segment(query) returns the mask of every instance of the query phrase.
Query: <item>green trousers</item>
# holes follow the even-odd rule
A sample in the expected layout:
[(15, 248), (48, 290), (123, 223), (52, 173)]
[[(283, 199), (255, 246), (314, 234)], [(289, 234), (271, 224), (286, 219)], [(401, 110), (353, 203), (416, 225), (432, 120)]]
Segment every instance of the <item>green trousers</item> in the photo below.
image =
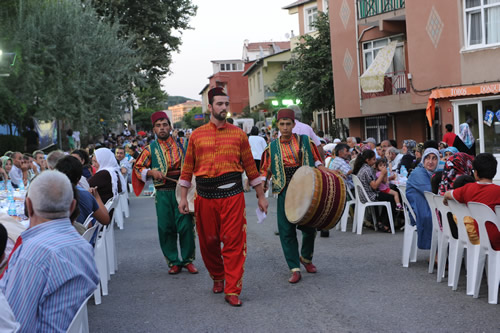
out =
[(316, 234), (315, 228), (305, 226), (301, 226), (290, 223), (286, 217), (284, 206), (285, 206), (285, 199), (287, 190), (287, 186), (278, 196), (278, 200), (277, 215), (279, 236), (286, 261), (291, 271), (300, 270), (300, 261), (296, 231), (296, 229), (302, 230), (302, 239), (301, 256), (304, 262), (311, 262), (312, 260), (314, 249), (314, 242)]
[[(160, 245), (169, 267), (175, 266), (184, 266), (192, 262), (195, 258), (195, 250), (194, 227), (193, 219), (191, 214), (181, 214), (178, 209), (177, 199), (176, 201), (175, 191), (156, 191), (156, 197), (155, 199), (158, 223), (158, 230)], [(179, 260), (177, 242), (178, 234), (182, 260)]]

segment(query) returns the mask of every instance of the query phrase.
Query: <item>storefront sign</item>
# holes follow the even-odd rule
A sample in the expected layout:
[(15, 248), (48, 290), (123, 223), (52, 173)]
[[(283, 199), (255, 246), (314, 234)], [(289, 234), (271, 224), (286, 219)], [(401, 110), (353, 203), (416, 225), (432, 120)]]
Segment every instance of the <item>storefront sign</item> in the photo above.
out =
[(429, 126), (432, 127), (434, 119), (435, 113), (435, 100), (438, 99), (454, 97), (458, 97), (474, 95), (495, 94), (500, 93), (500, 83), (494, 83), (492, 84), (488, 84), (469, 86), (446, 88), (432, 90), (428, 103), (426, 111), (426, 115), (429, 122)]

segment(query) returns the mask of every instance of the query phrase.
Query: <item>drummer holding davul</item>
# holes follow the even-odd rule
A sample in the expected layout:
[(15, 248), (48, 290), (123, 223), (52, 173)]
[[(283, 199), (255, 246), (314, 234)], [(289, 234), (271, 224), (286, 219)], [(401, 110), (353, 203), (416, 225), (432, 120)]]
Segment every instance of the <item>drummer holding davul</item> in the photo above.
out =
[[(312, 227), (297, 225), (290, 223), (285, 214), (285, 199), (290, 181), (295, 172), (303, 165), (319, 168), (329, 172), (322, 164), (320, 155), (316, 145), (310, 139), (307, 135), (298, 135), (292, 133), (295, 123), (294, 111), (290, 109), (280, 109), (277, 115), (277, 125), (281, 135), (278, 140), (274, 140), (264, 151), (261, 161), (261, 179), (268, 180), (272, 175), (272, 192), (278, 194), (277, 211), (278, 227), (280, 240), (286, 261), (292, 273), (288, 281), (293, 284), (301, 280), (300, 263), (304, 265), (308, 273), (316, 273), (316, 268), (312, 263), (316, 233), (316, 229)], [(302, 231), (302, 243), (301, 252), (299, 256), (298, 242), (296, 232), (297, 228)], [(268, 185), (265, 181), (265, 191)]]
[[(156, 194), (155, 199), (158, 223), (158, 229), (160, 245), (169, 267), (168, 274), (178, 274), (184, 266), (191, 275), (199, 272), (192, 263), (195, 258), (194, 224), (191, 214), (183, 214), (179, 212), (175, 192), (176, 186), (181, 172), (181, 168), (185, 155), (182, 145), (170, 136), (171, 124), (166, 112), (159, 111), (152, 114), (151, 119), (157, 139), (145, 147), (135, 164), (132, 176), (132, 181), (136, 195), (140, 195), (147, 179), (153, 178)], [(179, 259), (177, 241), (179, 237), (181, 259)]]

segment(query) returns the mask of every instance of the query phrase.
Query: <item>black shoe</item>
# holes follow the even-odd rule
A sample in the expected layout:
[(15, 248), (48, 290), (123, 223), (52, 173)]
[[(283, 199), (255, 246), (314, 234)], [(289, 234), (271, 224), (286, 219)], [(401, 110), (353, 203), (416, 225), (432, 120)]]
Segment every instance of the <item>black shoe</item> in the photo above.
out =
[(320, 233), (320, 237), (328, 238), (329, 236), (329, 231), (327, 230), (321, 230)]

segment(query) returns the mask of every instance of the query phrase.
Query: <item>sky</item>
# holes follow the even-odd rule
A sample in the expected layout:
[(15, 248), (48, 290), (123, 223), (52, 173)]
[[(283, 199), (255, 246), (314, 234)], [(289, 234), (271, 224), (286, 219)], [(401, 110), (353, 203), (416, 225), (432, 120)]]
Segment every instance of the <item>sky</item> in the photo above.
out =
[(251, 42), (280, 41), (287, 41), (286, 34), (298, 34), (298, 14), (289, 15), (288, 10), (280, 9), (296, 0), (256, 0), (248, 1), (222, 0), (192, 0), (194, 4), (198, 6), (197, 16), (192, 18), (190, 24), (193, 30), (184, 31), (182, 35), (182, 43), (179, 53), (174, 53), (171, 68), (172, 74), (162, 80), (162, 88), (171, 96), (182, 96), (197, 100), (201, 99), (199, 93), (208, 82), (208, 77), (213, 74), (213, 70), (211, 60), (241, 59), (244, 40), (247, 39)]

